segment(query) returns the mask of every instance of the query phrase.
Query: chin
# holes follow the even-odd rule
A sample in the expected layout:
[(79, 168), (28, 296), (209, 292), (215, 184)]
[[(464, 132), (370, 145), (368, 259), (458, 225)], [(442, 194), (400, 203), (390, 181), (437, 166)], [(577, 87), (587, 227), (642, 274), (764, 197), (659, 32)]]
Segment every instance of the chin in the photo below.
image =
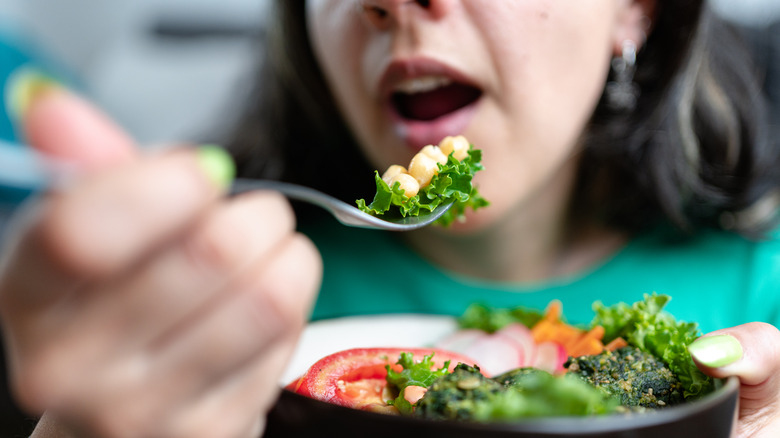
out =
[(493, 227), (502, 218), (494, 212), (489, 211), (492, 206), (488, 206), (476, 211), (468, 210), (464, 213), (464, 217), (459, 220), (457, 220), (447, 227), (436, 227), (445, 233), (453, 235), (471, 235), (481, 233)]

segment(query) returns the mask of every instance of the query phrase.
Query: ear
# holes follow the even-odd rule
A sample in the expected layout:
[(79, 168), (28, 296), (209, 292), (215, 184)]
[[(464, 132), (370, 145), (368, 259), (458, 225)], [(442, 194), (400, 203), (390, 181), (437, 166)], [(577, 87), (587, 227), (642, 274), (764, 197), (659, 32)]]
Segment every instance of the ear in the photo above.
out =
[(617, 21), (615, 29), (613, 45), (613, 51), (615, 56), (621, 56), (624, 42), (628, 40), (634, 42), (638, 50), (642, 47), (650, 32), (656, 16), (657, 0), (620, 0), (621, 5), (617, 17)]

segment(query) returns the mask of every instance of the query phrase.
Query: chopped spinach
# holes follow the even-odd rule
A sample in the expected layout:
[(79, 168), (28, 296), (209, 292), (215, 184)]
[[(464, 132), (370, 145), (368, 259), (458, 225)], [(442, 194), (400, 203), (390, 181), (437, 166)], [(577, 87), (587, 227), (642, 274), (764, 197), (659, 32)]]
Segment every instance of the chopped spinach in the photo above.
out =
[(554, 376), (544, 371), (525, 369), (491, 379), (483, 376), (476, 367), (459, 364), (452, 373), (438, 379), (431, 385), (425, 395), (417, 404), (414, 415), (422, 418), (475, 421), (498, 421), (529, 417), (558, 416), (575, 416), (605, 414), (615, 411), (618, 407), (617, 400), (579, 379), (567, 376)]
[(543, 316), (542, 312), (521, 307), (517, 307), (509, 309), (499, 308), (492, 308), (483, 304), (475, 303), (470, 305), (462, 315), (458, 319), (458, 325), (462, 328), (470, 328), (479, 329), (489, 333), (493, 333), (512, 323), (518, 322), (528, 327), (533, 327)]
[(670, 369), (659, 359), (651, 354), (640, 350), (634, 347), (625, 347), (614, 352), (606, 351), (600, 354), (569, 359), (564, 365), (572, 376), (578, 376), (590, 384), (603, 390), (610, 395), (618, 398), (621, 405), (630, 407), (661, 408), (678, 404), (684, 401), (682, 391), (682, 384)]

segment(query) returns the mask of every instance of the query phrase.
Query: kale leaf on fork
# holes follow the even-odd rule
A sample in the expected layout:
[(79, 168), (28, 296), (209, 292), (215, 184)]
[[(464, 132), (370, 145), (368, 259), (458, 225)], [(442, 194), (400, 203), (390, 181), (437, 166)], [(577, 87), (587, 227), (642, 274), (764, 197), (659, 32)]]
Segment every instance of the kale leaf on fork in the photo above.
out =
[(419, 193), (411, 197), (406, 195), (397, 182), (391, 188), (376, 171), (375, 176), (376, 192), (372, 201), (368, 203), (365, 199), (359, 199), (355, 202), (360, 210), (373, 215), (383, 215), (390, 211), (395, 212), (404, 217), (409, 216), (417, 216), (423, 211), (432, 211), (447, 199), (455, 199), (455, 205), (436, 222), (446, 227), (456, 220), (461, 219), (468, 207), (474, 210), (488, 206), (489, 202), (483, 198), (472, 182), (473, 175), (484, 168), (481, 163), (482, 156), (481, 151), (470, 147), (465, 158), (458, 160), (452, 154), (447, 157), (447, 163), (439, 166), (439, 171), (431, 180), (429, 184), (421, 188)]

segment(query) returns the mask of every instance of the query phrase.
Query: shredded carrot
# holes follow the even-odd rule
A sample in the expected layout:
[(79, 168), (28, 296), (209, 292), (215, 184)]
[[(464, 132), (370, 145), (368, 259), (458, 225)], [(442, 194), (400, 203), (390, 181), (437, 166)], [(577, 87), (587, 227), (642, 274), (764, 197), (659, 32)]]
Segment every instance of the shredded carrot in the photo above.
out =
[(546, 310), (545, 319), (551, 321), (560, 321), (562, 313), (562, 303), (557, 300), (552, 300), (548, 305)]
[(628, 344), (626, 340), (621, 337), (619, 337), (614, 339), (605, 346), (605, 349), (609, 351), (614, 351), (620, 348), (622, 348), (628, 346)]
[(582, 330), (561, 321), (562, 309), (562, 305), (560, 301), (555, 300), (550, 303), (546, 309), (544, 317), (531, 329), (534, 339), (537, 343), (544, 342), (555, 342), (563, 346), (569, 356), (577, 357), (584, 355), (592, 355), (601, 353), (605, 347), (601, 341), (604, 335), (604, 328), (600, 326), (595, 326), (591, 330), (587, 331)]

